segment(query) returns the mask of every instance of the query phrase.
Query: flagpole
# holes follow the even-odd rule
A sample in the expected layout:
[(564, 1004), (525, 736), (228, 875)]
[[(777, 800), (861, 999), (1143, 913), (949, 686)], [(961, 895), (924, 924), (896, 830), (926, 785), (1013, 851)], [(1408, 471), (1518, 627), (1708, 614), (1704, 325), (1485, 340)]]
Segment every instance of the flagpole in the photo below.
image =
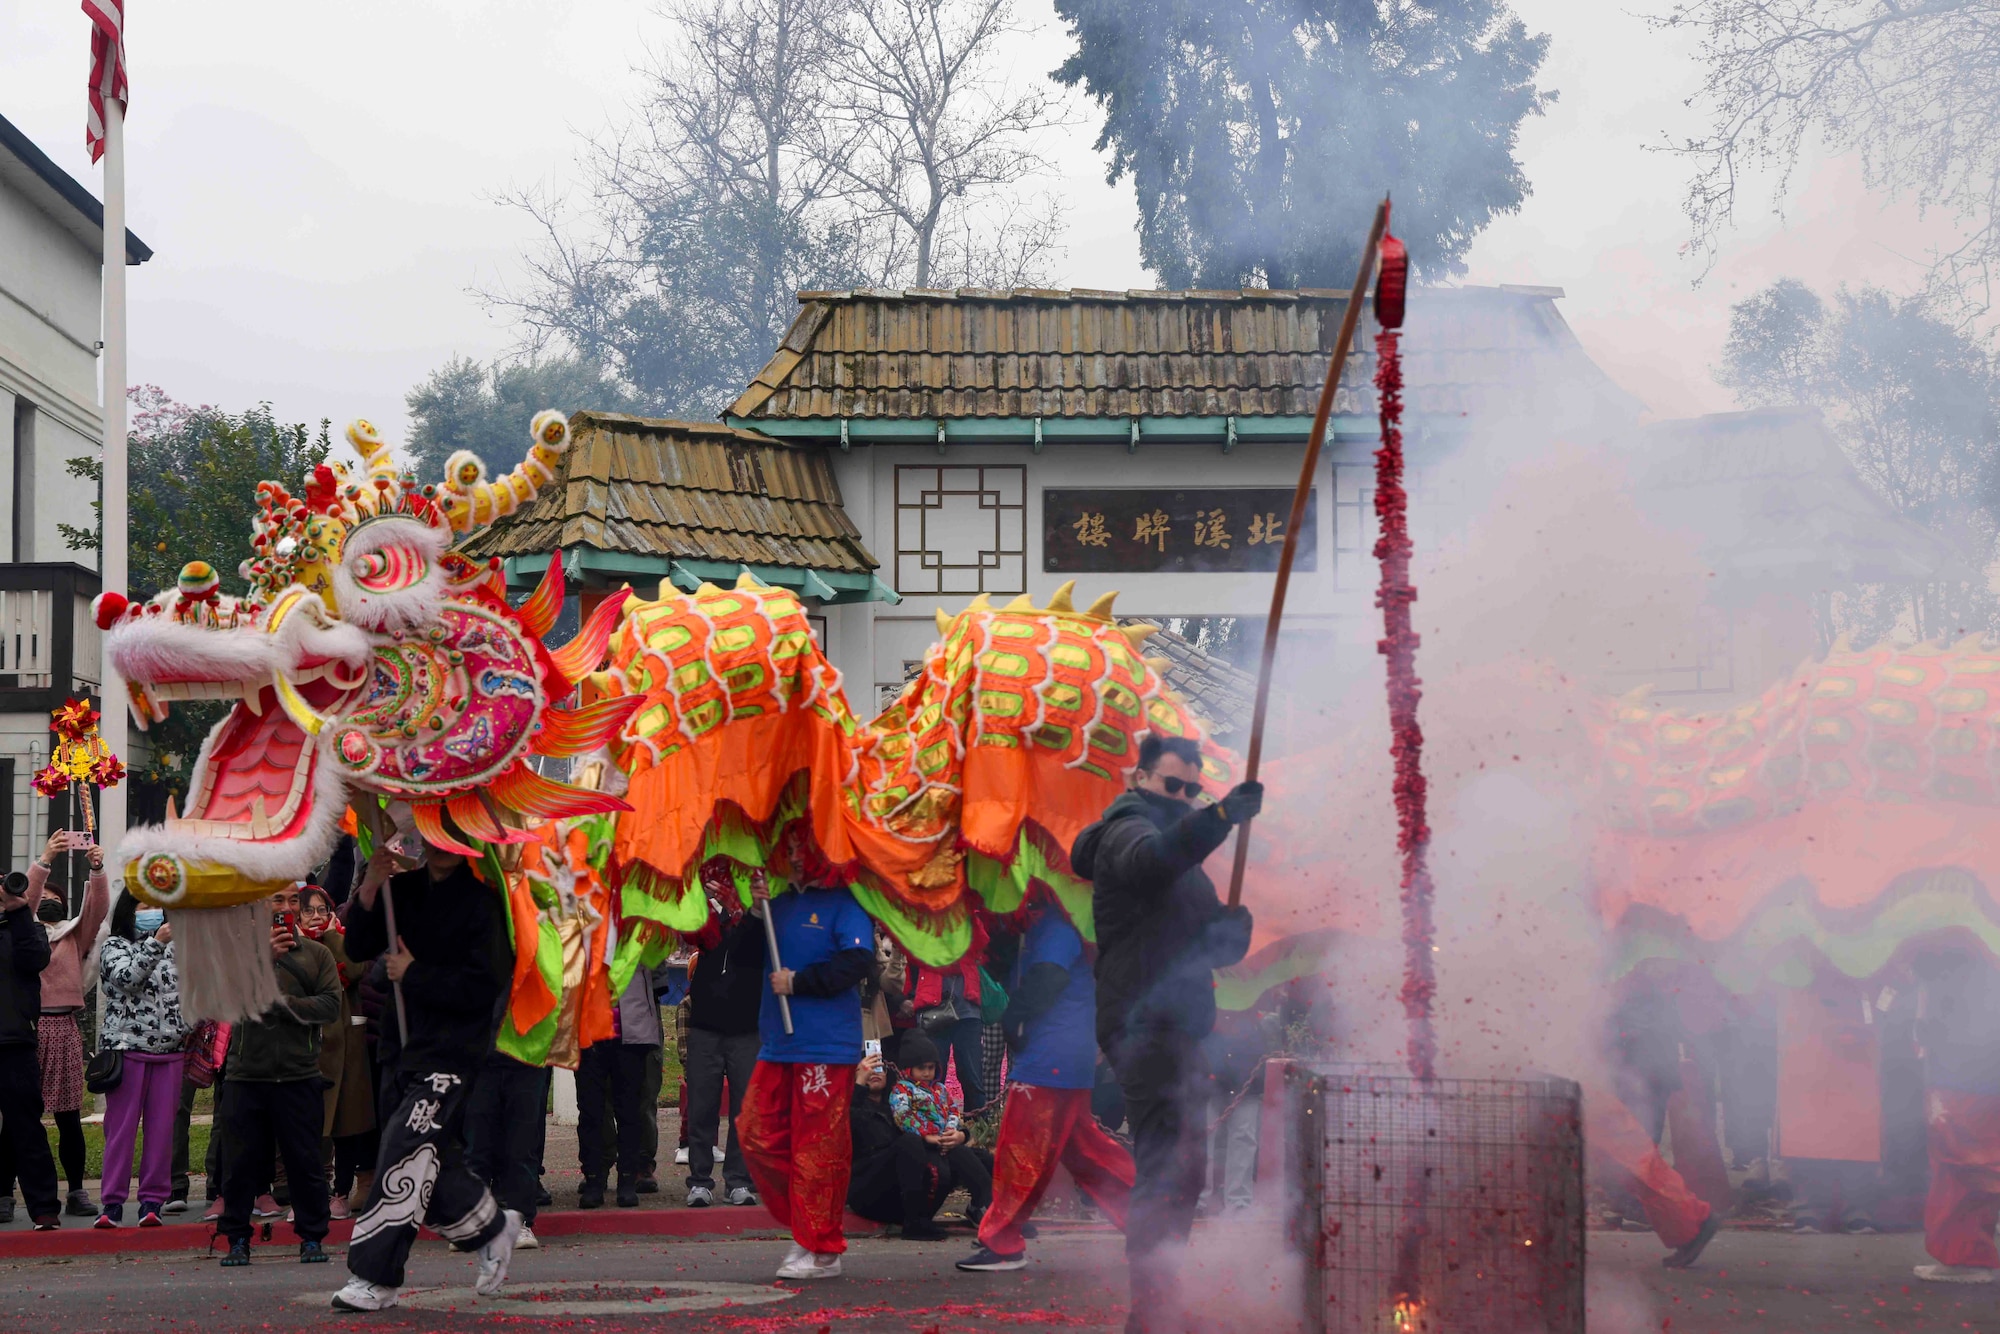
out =
[[(126, 594), (128, 582), (126, 215), (123, 139), (124, 102), (116, 96), (104, 97), (103, 266), (103, 351), (101, 368), (103, 400), (101, 590)], [(125, 690), (108, 655), (100, 654), (102, 680), (100, 733), (111, 753), (128, 760), (128, 710)], [(127, 784), (119, 784), (103, 790), (99, 841), (114, 852), (127, 827)]]

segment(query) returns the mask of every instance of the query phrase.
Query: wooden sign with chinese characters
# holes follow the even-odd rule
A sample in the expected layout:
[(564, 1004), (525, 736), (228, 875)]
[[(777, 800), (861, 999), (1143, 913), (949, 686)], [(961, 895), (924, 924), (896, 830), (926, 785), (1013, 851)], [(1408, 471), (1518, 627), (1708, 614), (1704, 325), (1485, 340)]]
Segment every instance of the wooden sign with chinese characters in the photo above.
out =
[[(1291, 488), (1215, 488), (1197, 489), (1106, 488), (1102, 489), (1048, 489), (1043, 492), (1045, 571), (1068, 573), (1127, 572), (1247, 572), (1276, 570), (1293, 495)], [(1316, 488), (1308, 499), (1304, 529), (1299, 535), (1295, 569), (1316, 569)]]

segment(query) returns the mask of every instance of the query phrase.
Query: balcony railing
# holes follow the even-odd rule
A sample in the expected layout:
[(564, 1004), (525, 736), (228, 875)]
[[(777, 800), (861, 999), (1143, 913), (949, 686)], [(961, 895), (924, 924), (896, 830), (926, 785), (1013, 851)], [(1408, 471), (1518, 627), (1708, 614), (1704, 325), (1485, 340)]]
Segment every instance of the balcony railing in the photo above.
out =
[(0, 564), (0, 713), (43, 712), (57, 707), (67, 695), (97, 695), (102, 679), (101, 635), (92, 620), (90, 604), (100, 588), (98, 572), (69, 562)]

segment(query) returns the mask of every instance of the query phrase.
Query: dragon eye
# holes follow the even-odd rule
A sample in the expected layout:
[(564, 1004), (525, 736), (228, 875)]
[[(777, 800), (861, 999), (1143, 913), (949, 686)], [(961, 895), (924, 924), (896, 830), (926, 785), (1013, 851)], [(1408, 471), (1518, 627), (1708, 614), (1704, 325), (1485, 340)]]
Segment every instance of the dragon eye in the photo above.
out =
[(354, 557), (351, 565), (354, 581), (362, 588), (374, 593), (392, 592), (410, 588), (422, 582), (428, 573), (428, 563), (420, 553), (406, 547), (390, 546)]

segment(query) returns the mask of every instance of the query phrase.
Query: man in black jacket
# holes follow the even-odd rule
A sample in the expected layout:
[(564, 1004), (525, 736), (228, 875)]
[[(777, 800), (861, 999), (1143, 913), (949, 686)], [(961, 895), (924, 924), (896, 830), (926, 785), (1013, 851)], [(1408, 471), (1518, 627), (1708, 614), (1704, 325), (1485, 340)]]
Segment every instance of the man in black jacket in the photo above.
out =
[(9, 1147), (27, 1209), (37, 1232), (60, 1227), (56, 1168), (42, 1124), (41, 1076), (37, 1050), (42, 995), (40, 975), (52, 957), (48, 936), (26, 894), (26, 876), (9, 875), (10, 884), (0, 887), (0, 1131)]
[(758, 1029), (766, 947), (760, 920), (737, 906), (733, 916), (724, 901), (712, 898), (713, 923), (703, 938), (689, 981), (689, 1011), (685, 1076), (688, 1086), (688, 1205), (702, 1208), (713, 1203), (713, 1150), (718, 1136), (723, 1087), (727, 1082), (731, 1123), (723, 1169), (728, 1204), (756, 1204), (753, 1183), (742, 1157), (736, 1126), (755, 1067), (761, 1040)]
[(224, 1141), (223, 1212), (217, 1228), (231, 1243), (222, 1265), (232, 1267), (250, 1264), (253, 1203), (270, 1174), (274, 1153), (282, 1160), (289, 1181), (301, 1263), (325, 1263), (327, 1256), (322, 1243), (329, 1229), (329, 1202), (320, 1145), (325, 1113), (319, 1063), (322, 1028), (340, 1018), (342, 994), (335, 957), (326, 947), (296, 930), (301, 891), (288, 885), (272, 895), (271, 947), (280, 996), (260, 1018), (234, 1025), (223, 1072), (226, 1096), (217, 1099), (216, 1131)]
[[(398, 1008), (406, 1008), (406, 1035), (395, 1066), (395, 1104), (382, 1126), (377, 1170), (366, 1208), (356, 1220), (347, 1256), (352, 1280), (332, 1301), (339, 1310), (380, 1310), (394, 1305), (420, 1222), (461, 1249), (480, 1252), (476, 1291), (489, 1296), (501, 1288), (522, 1222), (518, 1212), (501, 1209), (486, 1186), (465, 1164), (464, 1118), (473, 1079), (491, 1051), (511, 982), (513, 957), (507, 940), (502, 891), (482, 883), (462, 856), (426, 844), (422, 868), (391, 876), (395, 864), (385, 848), (374, 853), (349, 912), (346, 944), (351, 959), (360, 964), (382, 955), (394, 992), (382, 1021), (385, 1032), (396, 1032)], [(384, 899), (393, 895), (397, 934), (391, 939)]]
[(1099, 953), (1095, 968), (1098, 1040), (1118, 1078), (1133, 1139), (1135, 1178), (1126, 1232), (1133, 1298), (1127, 1328), (1134, 1334), (1181, 1330), (1175, 1255), (1160, 1253), (1168, 1243), (1184, 1247), (1207, 1170), (1204, 1114), (1211, 1091), (1201, 1045), (1215, 1023), (1212, 970), (1238, 961), (1247, 953), (1252, 923), (1247, 909), (1223, 907), (1200, 863), (1227, 840), (1231, 827), (1253, 818), (1261, 808), (1261, 784), (1242, 783), (1214, 805), (1203, 804), (1200, 747), (1191, 739), (1151, 736), (1142, 743), (1131, 786), (1077, 840), (1070, 857), (1077, 874), (1091, 879)]

